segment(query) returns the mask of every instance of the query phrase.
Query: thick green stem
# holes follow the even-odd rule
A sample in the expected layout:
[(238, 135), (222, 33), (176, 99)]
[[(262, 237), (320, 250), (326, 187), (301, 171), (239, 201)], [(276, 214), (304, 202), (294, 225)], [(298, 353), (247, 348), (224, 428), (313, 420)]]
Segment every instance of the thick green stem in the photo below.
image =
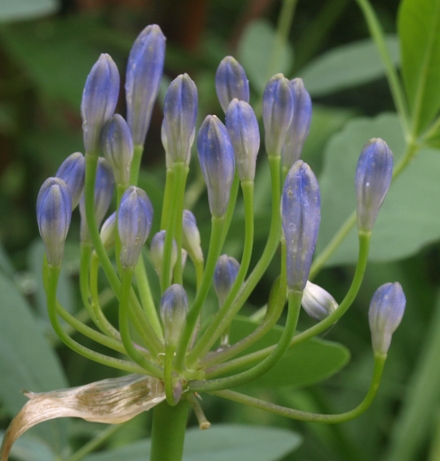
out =
[(130, 178), (130, 184), (133, 185), (137, 185), (140, 167), (143, 153), (143, 145), (135, 145), (134, 148), (134, 153), (131, 165)]
[(153, 408), (152, 440), (150, 461), (180, 461), (182, 460), (187, 419), (189, 407), (187, 400), (182, 400), (177, 406), (171, 406), (165, 401)]

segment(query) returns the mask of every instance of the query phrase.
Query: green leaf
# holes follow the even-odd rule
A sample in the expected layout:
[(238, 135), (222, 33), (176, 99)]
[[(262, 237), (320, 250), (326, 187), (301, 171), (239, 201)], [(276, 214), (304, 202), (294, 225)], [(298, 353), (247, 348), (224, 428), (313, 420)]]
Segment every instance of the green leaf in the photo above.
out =
[[(46, 461), (54, 459), (55, 455), (43, 441), (30, 435), (26, 434), (19, 438), (14, 444), (11, 451), (11, 457), (12, 457), (21, 461)], [(4, 435), (4, 432), (0, 431), (0, 445)]]
[[(383, 76), (385, 70), (374, 42), (370, 39), (365, 39), (335, 48), (325, 53), (314, 60), (310, 63), (299, 73), (309, 93), (313, 96), (323, 96), (338, 91), (342, 89), (354, 87), (368, 82)], [(389, 35), (386, 39), (386, 44), (391, 56), (392, 61), (395, 65), (399, 65), (399, 46), (397, 37)]]
[(398, 17), (398, 28), (401, 45), (402, 61), (402, 73), (414, 126), (414, 134), (420, 134), (429, 124), (437, 113), (440, 107), (440, 0), (404, 0), (401, 4)]
[[(403, 258), (416, 253), (425, 245), (440, 238), (440, 215), (437, 211), (440, 194), (440, 183), (438, 179), (440, 168), (440, 156), (438, 151), (430, 150), (422, 150), (415, 159), (393, 183), (381, 209), (373, 231), (369, 259), (376, 261), (388, 261)], [(395, 114), (383, 114), (375, 118), (358, 118), (348, 123), (343, 131), (333, 136), (326, 147), (324, 169), (320, 180), (322, 217), (317, 249), (318, 255), (356, 207), (354, 180), (357, 161), (363, 145), (372, 137), (381, 137), (387, 142), (394, 154), (395, 164), (406, 148), (398, 119)], [(326, 265), (353, 264), (357, 261), (357, 232), (355, 228), (328, 261)]]
[[(246, 384), (246, 386), (269, 387), (290, 385), (295, 386), (304, 386), (313, 384), (329, 377), (341, 369), (349, 361), (349, 352), (343, 345), (318, 339), (311, 339), (288, 350), (280, 361), (268, 372), (256, 380)], [(230, 336), (232, 344), (251, 333), (258, 325), (245, 317), (238, 316), (231, 325)], [(268, 334), (254, 344), (241, 355), (259, 350), (277, 343), (283, 330), (281, 326), (275, 326)]]
[[(190, 428), (186, 434), (183, 461), (233, 461), (237, 460), (244, 461), (277, 461), (299, 447), (302, 441), (300, 436), (294, 432), (283, 429), (255, 426), (246, 426), (230, 424), (212, 426), (208, 431), (202, 431), (197, 428)], [(111, 451), (88, 456), (83, 461), (118, 461), (122, 459), (128, 459), (132, 461), (143, 461), (149, 458), (151, 441), (142, 441)]]
[(0, 3), (0, 22), (18, 21), (20, 20), (29, 19), (53, 13), (58, 9), (58, 4), (57, 0), (2, 0)]
[(11, 277), (13, 276), (14, 272), (14, 268), (2, 244), (0, 242), (0, 271), (2, 271), (7, 275)]
[[(268, 21), (258, 20), (250, 23), (244, 32), (237, 51), (239, 61), (244, 68), (251, 85), (254, 85), (258, 92), (262, 92), (267, 82), (271, 75), (268, 75), (268, 71), (271, 64), (272, 54), (273, 49), (276, 38), (276, 32), (274, 28)], [(275, 73), (281, 72), (287, 75), (293, 65), (293, 51), (288, 43), (280, 52), (280, 57)]]

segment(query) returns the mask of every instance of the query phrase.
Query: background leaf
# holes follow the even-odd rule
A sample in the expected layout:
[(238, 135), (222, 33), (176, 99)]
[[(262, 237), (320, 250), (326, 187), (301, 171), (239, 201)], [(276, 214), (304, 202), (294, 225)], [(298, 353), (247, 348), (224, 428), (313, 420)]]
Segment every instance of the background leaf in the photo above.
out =
[(58, 9), (58, 4), (57, 0), (2, 0), (0, 3), (0, 22), (23, 20), (24, 19), (29, 19), (53, 13)]
[[(386, 261), (400, 259), (415, 253), (429, 243), (440, 238), (440, 214), (438, 210), (438, 197), (440, 197), (440, 183), (438, 179), (440, 168), (440, 156), (437, 150), (422, 150), (413, 162), (392, 184), (378, 217), (373, 232), (369, 259), (375, 261)], [(374, 118), (359, 118), (348, 123), (342, 132), (335, 135), (330, 139), (325, 152), (324, 169), (320, 180), (322, 203), (322, 218), (317, 250), (317, 255), (324, 248), (356, 206), (354, 180), (357, 161), (363, 145), (372, 137), (381, 137), (388, 143), (395, 156), (395, 164), (402, 154), (405, 146), (399, 122), (395, 114), (385, 114)], [(357, 232), (355, 228), (328, 261), (327, 265), (355, 263), (357, 259)]]
[(409, 104), (414, 120), (414, 127), (416, 134), (420, 134), (432, 120), (437, 113), (440, 107), (440, 0), (404, 0), (401, 4), (398, 19), (398, 26), (402, 57), (402, 72)]
[[(304, 80), (305, 87), (312, 96), (323, 96), (345, 88), (348, 88), (363, 84), (380, 77), (384, 75), (384, 67), (374, 42), (370, 39), (365, 39), (335, 48), (323, 54), (311, 62), (303, 69), (299, 72), (299, 76)], [(400, 57), (399, 52), (399, 44), (396, 36), (388, 36), (386, 39), (386, 44), (392, 60), (395, 65), (399, 64)]]

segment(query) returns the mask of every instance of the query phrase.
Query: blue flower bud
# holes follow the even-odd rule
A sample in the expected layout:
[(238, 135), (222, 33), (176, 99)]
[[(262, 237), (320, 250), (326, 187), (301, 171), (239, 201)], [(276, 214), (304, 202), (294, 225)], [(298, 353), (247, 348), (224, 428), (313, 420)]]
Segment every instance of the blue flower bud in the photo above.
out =
[(183, 286), (176, 284), (172, 284), (163, 294), (160, 303), (160, 313), (164, 328), (164, 335), (166, 343), (169, 344), (176, 345), (179, 339), (182, 330), (185, 324), (188, 310), (188, 298)]
[(48, 178), (41, 187), (37, 198), (37, 218), (39, 231), (45, 246), (46, 256), (48, 264), (54, 266), (60, 266), (63, 256), (66, 237), (70, 226), (72, 209), (72, 200), (69, 188), (65, 182), (59, 178)]
[(308, 281), (307, 282), (303, 294), (302, 301), (302, 305), (307, 314), (311, 317), (319, 321), (324, 319), (337, 309), (338, 305), (333, 296), (321, 287)]
[(126, 185), (129, 183), (131, 162), (133, 157), (133, 143), (130, 130), (124, 118), (120, 114), (115, 114), (105, 125), (102, 131), (102, 145), (104, 156), (111, 166), (116, 183)]
[(132, 134), (134, 145), (143, 145), (149, 126), (154, 103), (158, 93), (164, 65), (165, 49), (165, 43), (166, 39), (158, 25), (149, 25), (138, 36), (133, 45), (128, 58), (125, 89), (126, 89), (127, 113), (127, 120)]
[(214, 288), (216, 292), (219, 302), (220, 306), (223, 305), (237, 277), (240, 265), (236, 259), (225, 254), (220, 256), (218, 260), (215, 268), (214, 277)]
[(386, 355), (390, 346), (392, 335), (399, 325), (402, 319), (405, 309), (406, 299), (401, 286), (398, 282), (385, 284), (378, 288), (374, 294), (371, 301), (369, 311), (369, 321), (372, 338), (372, 345), (374, 353)]
[(294, 101), (292, 121), (288, 130), (286, 136), (282, 151), (282, 158), (283, 166), (289, 169), (300, 157), (304, 143), (309, 133), (310, 124), (312, 115), (312, 105), (310, 96), (305, 88), (301, 78), (296, 78), (290, 81)]
[(92, 68), (87, 78), (82, 96), (81, 111), (83, 122), (83, 134), (86, 153), (93, 154), (98, 154), (100, 147), (100, 141), (101, 131), (104, 125), (113, 115), (118, 99), (120, 82), (118, 70), (112, 58), (107, 54), (101, 54), (101, 56)]
[(79, 151), (68, 156), (60, 166), (55, 176), (63, 180), (68, 185), (72, 199), (72, 209), (76, 208), (79, 202), (84, 187), (85, 173), (85, 158)]
[(231, 142), (233, 146), (236, 163), (239, 177), (241, 181), (254, 181), (256, 165), (256, 160), (260, 144), (260, 136), (258, 123), (254, 112), (252, 108), (247, 102), (234, 99), (229, 106), (226, 115), (226, 125)]
[(168, 168), (175, 162), (181, 162), (188, 165), (190, 160), (191, 150), (195, 135), (195, 128), (197, 116), (198, 102), (197, 86), (187, 74), (183, 74), (178, 76), (170, 85), (165, 98), (164, 107), (164, 117), (162, 125), (162, 142), (165, 148)]
[(379, 138), (372, 138), (364, 147), (360, 155), (357, 167), (355, 181), (357, 201), (357, 218), (358, 230), (366, 232), (370, 232), (374, 225), (380, 208), (388, 191), (392, 179), (393, 163), (393, 154), (385, 142)]
[[(112, 169), (109, 163), (104, 158), (100, 157), (98, 160), (97, 171), (95, 180), (94, 199), (94, 212), (97, 225), (99, 227), (109, 208), (112, 199), (114, 188), (114, 179)], [(90, 237), (87, 224), (85, 208), (84, 194), (80, 201), (81, 226), (80, 227), (80, 240), (83, 242), (90, 242)]]
[[(165, 229), (155, 234), (151, 242), (150, 249), (150, 254), (153, 265), (156, 272), (160, 277), (162, 273), (162, 269), (163, 261), (166, 233)], [(178, 248), (175, 240), (173, 239), (172, 249), (171, 254), (171, 261), (170, 268), (171, 274), (177, 261), (177, 256)]]
[(196, 219), (194, 215), (191, 211), (187, 210), (183, 210), (182, 223), (182, 247), (190, 254), (191, 258), (201, 261), (204, 259), (203, 254), (201, 247), (201, 240), (199, 231), (197, 225)]
[(121, 200), (118, 212), (118, 232), (122, 247), (120, 257), (120, 261), (123, 268), (134, 268), (139, 258), (142, 248), (148, 237), (151, 230), (153, 215), (153, 207), (146, 193), (141, 189), (135, 186), (130, 186), (124, 193)]
[(217, 95), (221, 106), (224, 112), (226, 113), (230, 102), (235, 98), (248, 102), (250, 93), (249, 88), (249, 83), (243, 68), (232, 56), (227, 56), (219, 64), (216, 74), (215, 83)]
[(290, 81), (281, 74), (276, 74), (268, 81), (263, 94), (263, 119), (265, 131), (265, 145), (268, 156), (276, 156), (281, 155), (282, 148), (293, 116), (293, 107), (294, 101)]
[(320, 221), (320, 194), (318, 182), (314, 174), (308, 165), (299, 159), (291, 168), (286, 178), (283, 190), (281, 202), (282, 227), (287, 251), (287, 282), (290, 290), (301, 291), (305, 288), (310, 270), (313, 255), (317, 239)]
[(113, 247), (115, 243), (116, 231), (116, 212), (114, 212), (105, 220), (101, 228), (100, 233), (100, 237), (104, 247), (108, 250)]
[(203, 174), (207, 187), (209, 203), (211, 214), (215, 217), (222, 217), (225, 213), (229, 201), (231, 188), (234, 175), (235, 165), (233, 148), (228, 135), (226, 128), (223, 124), (216, 116), (208, 115), (201, 126), (198, 134), (197, 145), (199, 160)]

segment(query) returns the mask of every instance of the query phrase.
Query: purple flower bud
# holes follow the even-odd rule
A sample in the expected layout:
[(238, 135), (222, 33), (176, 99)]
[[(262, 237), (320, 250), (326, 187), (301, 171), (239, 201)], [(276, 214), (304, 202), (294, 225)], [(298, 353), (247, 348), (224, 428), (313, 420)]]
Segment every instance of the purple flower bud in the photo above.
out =
[(223, 124), (216, 116), (208, 115), (201, 126), (198, 134), (197, 145), (199, 160), (203, 174), (207, 187), (209, 203), (211, 214), (215, 217), (220, 217), (224, 216), (229, 201), (231, 188), (234, 175), (235, 166), (233, 148), (228, 135), (226, 128)]
[(154, 103), (158, 93), (164, 65), (165, 49), (165, 38), (159, 26), (157, 25), (149, 25), (141, 32), (135, 41), (130, 52), (128, 60), (125, 87), (126, 91), (127, 111), (127, 120), (132, 134), (134, 145), (143, 145), (149, 126)]
[[(98, 160), (97, 171), (95, 180), (94, 199), (94, 212), (97, 225), (99, 227), (107, 212), (112, 199), (114, 188), (114, 181), (112, 169), (109, 163), (101, 156)], [(81, 226), (80, 227), (80, 240), (83, 242), (90, 241), (90, 237), (87, 224), (85, 208), (84, 194), (80, 201)]]
[(201, 247), (201, 240), (199, 231), (197, 225), (196, 219), (194, 215), (191, 211), (187, 210), (183, 210), (182, 223), (182, 247), (189, 253), (191, 257), (199, 261), (204, 261), (203, 253)]
[(48, 178), (43, 184), (39, 192), (37, 200), (37, 218), (39, 231), (45, 246), (47, 261), (49, 265), (58, 266), (61, 264), (63, 256), (66, 237), (70, 226), (72, 209), (72, 202), (70, 190), (66, 183), (61, 178)]
[(357, 201), (357, 218), (358, 230), (366, 232), (371, 232), (377, 217), (380, 208), (388, 191), (392, 179), (393, 163), (393, 154), (385, 142), (379, 138), (372, 138), (364, 147), (360, 155), (357, 167), (355, 181)]
[(311, 317), (319, 321), (324, 319), (337, 309), (338, 305), (332, 295), (319, 286), (308, 281), (307, 282), (303, 294), (302, 301), (302, 305), (307, 314)]
[(114, 212), (105, 220), (101, 228), (100, 233), (100, 237), (104, 247), (108, 250), (113, 247), (115, 243), (116, 231), (116, 212)]
[(105, 125), (102, 131), (102, 145), (104, 156), (111, 166), (116, 183), (126, 185), (129, 183), (131, 162), (133, 157), (133, 143), (130, 130), (124, 118), (120, 114), (115, 114)]
[(287, 132), (292, 120), (294, 103), (291, 85), (288, 79), (281, 74), (276, 74), (268, 81), (263, 94), (263, 119), (265, 131), (265, 145), (268, 156), (276, 156), (281, 155), (282, 147), (285, 141)]
[(251, 106), (246, 102), (233, 99), (228, 108), (226, 115), (226, 125), (231, 142), (233, 146), (238, 173), (239, 177), (241, 181), (254, 181), (256, 165), (256, 160), (260, 144), (260, 136), (258, 123), (254, 112)]
[(386, 355), (390, 346), (392, 335), (399, 325), (402, 319), (405, 309), (406, 299), (401, 286), (398, 282), (385, 284), (378, 288), (374, 294), (371, 301), (369, 311), (369, 321), (372, 338), (372, 345), (374, 353)]
[(166, 343), (176, 345), (179, 339), (180, 335), (185, 323), (188, 310), (188, 298), (183, 286), (176, 284), (172, 284), (163, 294), (160, 303), (160, 313), (164, 328), (164, 335)]
[(107, 54), (101, 54), (101, 56), (92, 68), (87, 78), (82, 96), (81, 111), (83, 122), (83, 134), (86, 153), (97, 155), (99, 152), (101, 131), (104, 125), (113, 115), (118, 99), (120, 82), (118, 70), (112, 58)]
[(76, 208), (79, 202), (84, 187), (85, 173), (85, 158), (79, 151), (68, 156), (60, 166), (55, 176), (63, 180), (68, 185), (72, 198), (72, 209)]
[(118, 231), (122, 247), (120, 257), (120, 261), (123, 268), (134, 268), (139, 258), (142, 248), (148, 237), (151, 230), (153, 215), (153, 207), (146, 193), (141, 189), (135, 186), (130, 186), (124, 193), (121, 200), (118, 212)]
[(187, 74), (183, 74), (178, 76), (170, 85), (165, 98), (164, 107), (164, 117), (162, 125), (162, 142), (166, 151), (167, 163), (168, 168), (174, 163), (181, 162), (188, 165), (190, 160), (191, 150), (195, 135), (195, 128), (197, 116), (198, 102), (197, 86)]
[(226, 113), (230, 102), (235, 98), (248, 102), (249, 102), (249, 83), (247, 79), (246, 74), (242, 66), (231, 56), (226, 56), (220, 63), (217, 70), (215, 83), (217, 95), (221, 106), (224, 112)]
[(237, 277), (240, 265), (236, 259), (225, 254), (220, 256), (218, 260), (215, 268), (214, 277), (214, 288), (216, 292), (220, 305), (223, 305)]
[(308, 135), (309, 131), (312, 114), (312, 105), (310, 96), (305, 88), (301, 78), (296, 78), (290, 81), (294, 101), (292, 121), (287, 132), (282, 151), (282, 158), (283, 166), (289, 169), (300, 157), (304, 143)]
[(308, 165), (299, 159), (291, 168), (286, 178), (282, 195), (281, 204), (282, 226), (287, 252), (287, 282), (290, 290), (301, 291), (305, 288), (310, 270), (313, 255), (317, 239), (320, 221), (320, 194), (318, 182), (314, 174)]
[[(165, 241), (166, 235), (166, 231), (162, 230), (155, 234), (151, 242), (150, 249), (150, 254), (153, 265), (156, 272), (160, 277), (162, 273), (162, 269), (164, 252)], [(171, 258), (170, 271), (172, 272), (175, 265), (177, 261), (178, 251), (177, 245), (175, 240), (173, 239), (172, 249), (171, 254)]]

